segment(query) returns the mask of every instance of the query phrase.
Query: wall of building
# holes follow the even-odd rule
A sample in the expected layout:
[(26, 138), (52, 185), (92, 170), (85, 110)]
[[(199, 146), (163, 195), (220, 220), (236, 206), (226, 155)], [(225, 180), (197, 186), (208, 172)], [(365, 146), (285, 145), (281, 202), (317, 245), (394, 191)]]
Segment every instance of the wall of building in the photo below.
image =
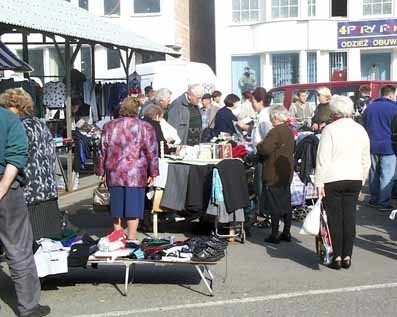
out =
[(216, 71), (215, 48), (215, 7), (214, 0), (195, 0), (190, 2), (190, 57), (191, 61), (196, 62), (206, 63), (212, 68), (214, 72)]
[(178, 0), (174, 2), (175, 18), (175, 37), (176, 35), (175, 43), (180, 47), (181, 59), (186, 60), (190, 60), (190, 16), (189, 12), (190, 6), (190, 0)]
[[(348, 21), (382, 19), (394, 18), (397, 13), (397, 1), (393, 1), (393, 10), (391, 14), (379, 16), (363, 16), (362, 9), (362, 0), (348, 1), (348, 17), (332, 17), (332, 1), (316, 0), (316, 15), (312, 17), (307, 16), (307, 0), (300, 0), (299, 14), (298, 18), (278, 19), (271, 19), (271, 1), (259, 1), (261, 5), (261, 17), (258, 22), (253, 23), (237, 24), (232, 22), (232, 1), (215, 0), (216, 46), (216, 71), (223, 90), (229, 92), (233, 89), (234, 63), (238, 63), (240, 58), (245, 57), (249, 60), (256, 58), (261, 62), (256, 74), (260, 80), (259, 84), (269, 89), (274, 85), (273, 54), (298, 54), (299, 62), (299, 82), (308, 82), (307, 53), (315, 53), (317, 61), (317, 82), (325, 82), (330, 80), (330, 52), (347, 52), (347, 80), (360, 80), (364, 72), (361, 65), (367, 65), (365, 59), (372, 57), (365, 53), (377, 54), (386, 53), (390, 55), (391, 64), (390, 69), (390, 79), (397, 80), (397, 70), (393, 66), (397, 65), (397, 48), (393, 47), (383, 48), (361, 48), (337, 49), (337, 23), (341, 21)], [(373, 61), (382, 55), (373, 56)]]

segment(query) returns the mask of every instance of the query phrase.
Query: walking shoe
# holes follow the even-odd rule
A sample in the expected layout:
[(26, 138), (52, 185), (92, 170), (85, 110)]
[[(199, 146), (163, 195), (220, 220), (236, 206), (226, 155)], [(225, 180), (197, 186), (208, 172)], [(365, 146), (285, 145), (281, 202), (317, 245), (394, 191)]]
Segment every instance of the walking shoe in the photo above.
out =
[(18, 315), (21, 317), (41, 317), (46, 316), (50, 314), (51, 310), (49, 306), (42, 305), (38, 305), (34, 310), (34, 311), (26, 315)]
[(283, 233), (279, 236), (279, 240), (287, 242), (291, 242), (291, 240), (292, 238), (290, 233)]
[(279, 238), (272, 235), (271, 235), (266, 238), (264, 240), (265, 243), (279, 244), (280, 243), (280, 239)]

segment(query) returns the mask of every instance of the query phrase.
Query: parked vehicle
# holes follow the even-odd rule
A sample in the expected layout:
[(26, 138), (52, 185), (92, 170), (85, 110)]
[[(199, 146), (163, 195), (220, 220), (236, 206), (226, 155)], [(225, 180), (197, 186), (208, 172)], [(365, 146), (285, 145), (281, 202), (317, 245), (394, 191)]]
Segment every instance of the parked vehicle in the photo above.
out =
[(380, 88), (385, 85), (390, 84), (397, 87), (397, 81), (381, 81), (363, 80), (361, 81), (338, 81), (319, 83), (293, 84), (279, 87), (269, 90), (268, 95), (268, 101), (270, 105), (277, 104), (283, 104), (288, 109), (294, 101), (294, 98), (299, 90), (306, 90), (308, 93), (308, 100), (309, 104), (317, 106), (318, 102), (318, 98), (315, 90), (320, 87), (327, 87), (331, 90), (332, 94), (336, 94), (348, 96), (355, 102), (359, 97), (359, 87), (362, 85), (367, 85), (371, 87), (371, 98), (374, 99), (380, 96)]
[(217, 80), (216, 76), (210, 67), (206, 64), (179, 60), (171, 60), (169, 61), (162, 61), (140, 64), (136, 64), (136, 71), (140, 77), (142, 90), (146, 86), (152, 86), (154, 89), (167, 88), (172, 91), (172, 99), (176, 98), (186, 91), (189, 84), (202, 84), (206, 93), (211, 93), (217, 86)]

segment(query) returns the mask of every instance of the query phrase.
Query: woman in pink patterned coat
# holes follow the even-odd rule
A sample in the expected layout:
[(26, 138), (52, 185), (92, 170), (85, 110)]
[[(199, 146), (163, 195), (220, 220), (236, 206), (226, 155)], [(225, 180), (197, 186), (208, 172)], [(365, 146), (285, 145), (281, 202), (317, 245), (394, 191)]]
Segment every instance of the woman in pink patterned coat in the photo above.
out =
[(127, 219), (128, 231), (128, 240), (136, 240), (139, 220), (143, 218), (145, 198), (145, 188), (153, 183), (155, 177), (159, 175), (158, 158), (158, 146), (154, 129), (150, 124), (144, 121), (140, 120), (137, 116), (139, 105), (138, 99), (131, 97), (127, 97), (123, 102), (120, 109), (120, 118), (111, 121), (104, 125), (102, 135), (101, 144), (96, 172), (98, 176), (105, 177), (110, 193), (110, 208), (113, 219), (114, 231), (122, 230), (121, 219), (123, 218)]

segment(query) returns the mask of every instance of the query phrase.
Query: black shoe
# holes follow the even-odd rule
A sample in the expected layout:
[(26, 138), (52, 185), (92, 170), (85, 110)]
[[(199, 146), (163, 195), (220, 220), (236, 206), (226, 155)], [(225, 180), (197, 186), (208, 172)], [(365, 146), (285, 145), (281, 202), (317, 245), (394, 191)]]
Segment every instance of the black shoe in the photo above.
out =
[(19, 315), (22, 317), (41, 317), (49, 315), (51, 311), (50, 307), (45, 305), (38, 305), (34, 310), (34, 311), (26, 315)]
[(334, 260), (330, 265), (329, 263), (328, 267), (336, 270), (340, 270), (342, 266), (342, 261), (340, 260)]
[(264, 240), (265, 243), (269, 243), (278, 244), (280, 243), (280, 239), (279, 238), (272, 235), (271, 235), (266, 238)]
[(279, 240), (287, 242), (291, 242), (292, 238), (290, 233), (286, 234), (287, 233), (283, 233), (279, 236)]
[(351, 260), (350, 258), (348, 259), (344, 259), (342, 262), (342, 268), (347, 269), (349, 269), (351, 265)]

